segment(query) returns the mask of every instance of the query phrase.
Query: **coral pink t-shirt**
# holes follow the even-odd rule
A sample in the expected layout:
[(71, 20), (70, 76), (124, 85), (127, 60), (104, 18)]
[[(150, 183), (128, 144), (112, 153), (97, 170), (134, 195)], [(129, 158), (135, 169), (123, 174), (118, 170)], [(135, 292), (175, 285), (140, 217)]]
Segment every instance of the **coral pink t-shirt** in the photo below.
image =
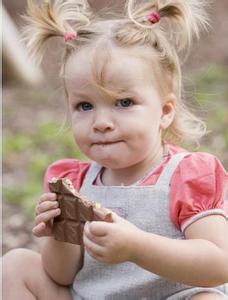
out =
[[(197, 220), (209, 215), (221, 215), (228, 218), (228, 198), (227, 200), (228, 175), (219, 160), (211, 154), (198, 152), (188, 153), (180, 163), (173, 174), (170, 184), (170, 216), (173, 223), (182, 231), (183, 231), (191, 224)], [(62, 159), (50, 165), (46, 172), (44, 180), (45, 191), (49, 191), (48, 184), (49, 180), (53, 177), (60, 178), (69, 178), (72, 182), (76, 190), (80, 189), (86, 174), (92, 162), (84, 162), (74, 159)], [(172, 144), (165, 144), (166, 151), (161, 163), (137, 183), (143, 186), (154, 185), (157, 181), (164, 168), (174, 154), (185, 150)], [(99, 175), (94, 184), (98, 185), (102, 185), (102, 181)]]

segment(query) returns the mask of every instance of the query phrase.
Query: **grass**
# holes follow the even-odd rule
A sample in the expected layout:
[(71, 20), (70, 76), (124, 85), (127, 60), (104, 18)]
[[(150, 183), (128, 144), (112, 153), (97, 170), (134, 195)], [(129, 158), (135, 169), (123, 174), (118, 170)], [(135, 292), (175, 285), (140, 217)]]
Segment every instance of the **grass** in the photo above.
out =
[(201, 148), (201, 150), (206, 151), (211, 151), (216, 154), (222, 159), (224, 154), (228, 151), (228, 106), (228, 67), (217, 65), (212, 65), (205, 70), (193, 75), (192, 80), (194, 87), (194, 97), (197, 101), (202, 109), (208, 126), (208, 130), (212, 133), (204, 138)]
[(50, 121), (40, 124), (35, 132), (26, 136), (22, 134), (14, 134), (12, 133), (4, 138), (3, 145), (3, 150), (4, 164), (6, 169), (13, 161), (24, 160), (25, 158), (24, 168), (24, 172), (26, 175), (26, 184), (20, 185), (18, 186), (16, 182), (13, 186), (4, 188), (3, 193), (3, 197), (8, 202), (21, 205), (24, 209), (28, 216), (32, 216), (37, 201), (43, 190), (42, 183), (42, 179), (47, 166), (52, 162), (64, 158), (71, 158), (86, 159), (77, 148), (72, 138), (70, 130), (60, 130), (61, 125), (54, 121)]

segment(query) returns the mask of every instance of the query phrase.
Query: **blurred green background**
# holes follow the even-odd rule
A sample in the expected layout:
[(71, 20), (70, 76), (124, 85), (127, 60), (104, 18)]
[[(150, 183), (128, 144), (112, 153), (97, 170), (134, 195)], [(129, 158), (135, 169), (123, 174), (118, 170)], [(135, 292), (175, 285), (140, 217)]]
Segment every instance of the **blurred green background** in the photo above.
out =
[[(54, 41), (49, 47), (46, 59), (42, 65), (42, 71), (45, 75), (41, 85), (31, 85), (18, 74), (6, 54), (3, 53), (3, 227), (6, 233), (3, 237), (3, 252), (13, 247), (28, 246), (32, 237), (28, 234), (29, 238), (24, 240), (18, 239), (17, 243), (7, 241), (11, 234), (15, 241), (15, 231), (24, 229), (15, 225), (15, 219), (9, 224), (10, 214), (23, 215), (24, 222), (18, 223), (31, 230), (35, 205), (43, 189), (43, 177), (46, 167), (55, 160), (66, 158), (79, 158), (84, 159), (75, 145), (71, 133), (66, 101), (58, 75), (60, 62), (59, 53), (56, 49)], [(212, 21), (212, 32), (203, 36), (199, 44), (194, 45), (192, 54), (184, 68), (185, 93), (187, 98), (191, 99), (191, 105), (207, 122), (210, 133), (202, 140), (200, 148), (196, 151), (204, 151), (212, 153), (218, 157), (228, 170), (228, 37), (227, 33), (228, 23), (227, 17), (223, 19), (224, 12), (228, 10), (228, 1), (220, 0), (218, 5), (214, 9), (214, 17)], [(2, 2), (20, 31), (21, 21), (19, 15), (25, 11), (25, 1), (15, 1), (11, 0)], [(100, 1), (99, 6), (106, 1)], [(219, 20), (224, 20), (223, 24)]]

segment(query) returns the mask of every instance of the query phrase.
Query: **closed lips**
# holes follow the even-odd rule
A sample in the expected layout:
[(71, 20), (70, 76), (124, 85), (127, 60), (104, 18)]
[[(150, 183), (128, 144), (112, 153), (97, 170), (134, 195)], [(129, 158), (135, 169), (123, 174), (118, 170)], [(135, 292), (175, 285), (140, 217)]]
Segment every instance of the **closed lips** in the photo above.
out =
[(118, 143), (122, 141), (105, 141), (103, 142), (96, 142), (91, 145), (108, 145)]

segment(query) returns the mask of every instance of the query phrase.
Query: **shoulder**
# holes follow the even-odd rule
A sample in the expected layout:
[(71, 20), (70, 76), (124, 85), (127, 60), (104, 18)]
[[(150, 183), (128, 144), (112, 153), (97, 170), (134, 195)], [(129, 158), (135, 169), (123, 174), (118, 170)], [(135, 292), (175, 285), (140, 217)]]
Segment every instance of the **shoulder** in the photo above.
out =
[(225, 215), (225, 193), (228, 181), (228, 175), (219, 159), (212, 154), (201, 152), (194, 152), (186, 155), (180, 163), (173, 174), (171, 181), (170, 193), (171, 209), (171, 217), (176, 225), (184, 230), (184, 228), (192, 222), (207, 215), (214, 214), (220, 214)]
[[(208, 197), (208, 202), (211, 196), (212, 197), (216, 196), (222, 199), (222, 195), (224, 192), (225, 186), (227, 185), (228, 175), (222, 164), (219, 159), (215, 156), (211, 154), (202, 152), (194, 152), (186, 155), (180, 163), (173, 174), (171, 182), (171, 186), (175, 193), (184, 193), (188, 196), (203, 201), (204, 197)], [(182, 192), (176, 186), (182, 186)]]
[(77, 173), (87, 168), (91, 165), (91, 162), (86, 162), (75, 159), (61, 159), (50, 164), (47, 169), (46, 173), (56, 175), (58, 178), (61, 173), (77, 172), (75, 173)]
[(178, 174), (183, 178), (187, 178), (193, 180), (198, 180), (201, 178), (206, 177), (213, 178), (218, 176), (224, 178), (228, 175), (219, 159), (215, 156), (211, 154), (203, 152), (194, 152), (186, 155), (183, 159), (179, 164), (175, 172), (174, 173), (174, 177)]
[(186, 154), (178, 164), (173, 174), (173, 178), (178, 177), (194, 180), (194, 179), (198, 179), (205, 176), (214, 175), (220, 175), (224, 177), (228, 175), (219, 159), (215, 156), (209, 153), (203, 152), (189, 152), (185, 149), (175, 145), (171, 144), (166, 144), (166, 150), (167, 162), (172, 159), (174, 155), (184, 152)]
[(91, 162), (84, 162), (74, 159), (63, 159), (56, 161), (49, 165), (45, 173), (44, 180), (44, 187), (47, 192), (48, 190), (48, 183), (53, 177), (58, 178), (69, 178), (72, 182), (74, 186), (77, 190), (80, 189), (81, 185), (86, 174), (91, 164)]

